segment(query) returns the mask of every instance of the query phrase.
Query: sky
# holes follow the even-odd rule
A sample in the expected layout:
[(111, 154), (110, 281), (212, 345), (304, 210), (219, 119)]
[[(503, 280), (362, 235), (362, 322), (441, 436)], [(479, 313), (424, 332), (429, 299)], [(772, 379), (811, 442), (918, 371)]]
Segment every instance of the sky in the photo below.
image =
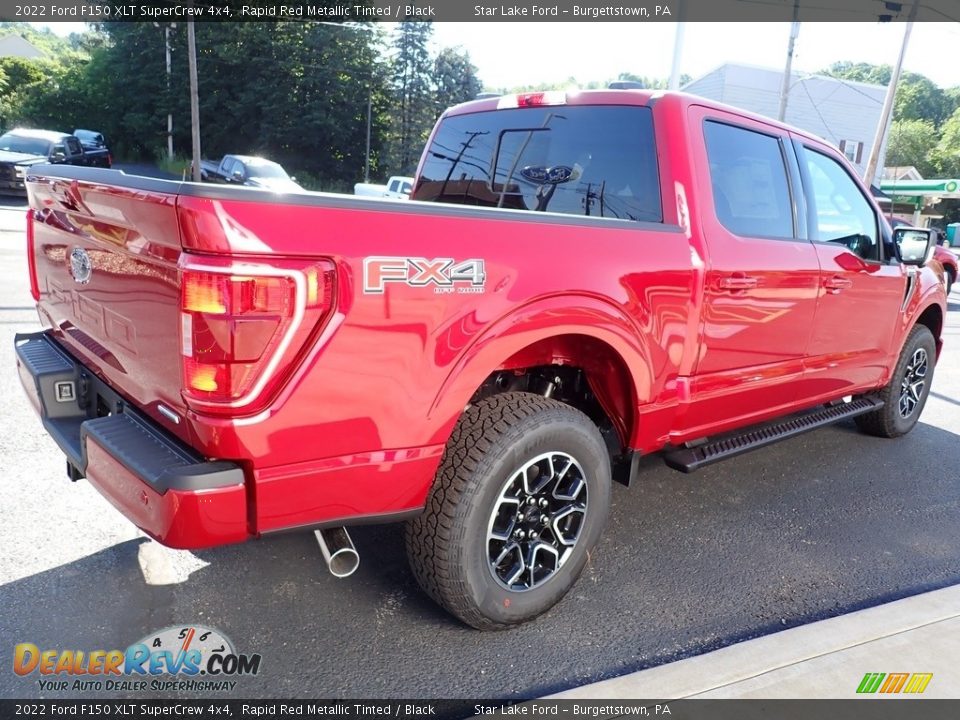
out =
[[(564, 22), (464, 23), (434, 22), (434, 41), (437, 46), (459, 46), (468, 51), (487, 90), (563, 81), (573, 76), (582, 82), (609, 80), (623, 71), (650, 77), (669, 77), (676, 29), (675, 23), (568, 23)], [(680, 71), (696, 78), (728, 61), (777, 68), (783, 68), (791, 23), (686, 23)], [(906, 26), (902, 23), (802, 23), (795, 50), (794, 71), (814, 73), (842, 60), (892, 65), (896, 60)], [(923, 74), (942, 87), (960, 86), (960, 24), (923, 22), (914, 24), (904, 64), (905, 69)], [(83, 23), (38, 23), (64, 35), (85, 30)]]

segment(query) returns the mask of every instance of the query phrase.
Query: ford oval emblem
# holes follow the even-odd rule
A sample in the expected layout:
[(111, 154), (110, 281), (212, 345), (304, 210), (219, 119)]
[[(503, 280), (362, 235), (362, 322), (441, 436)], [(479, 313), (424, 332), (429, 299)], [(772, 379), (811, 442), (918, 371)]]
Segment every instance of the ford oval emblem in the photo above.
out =
[(75, 281), (80, 284), (85, 284), (89, 282), (92, 274), (92, 263), (89, 254), (83, 248), (77, 247), (71, 251), (70, 260), (71, 272)]
[(539, 184), (562, 184), (568, 182), (573, 178), (575, 173), (574, 169), (568, 166), (559, 165), (551, 167), (535, 166), (529, 166), (525, 167), (520, 171), (520, 175), (528, 181)]

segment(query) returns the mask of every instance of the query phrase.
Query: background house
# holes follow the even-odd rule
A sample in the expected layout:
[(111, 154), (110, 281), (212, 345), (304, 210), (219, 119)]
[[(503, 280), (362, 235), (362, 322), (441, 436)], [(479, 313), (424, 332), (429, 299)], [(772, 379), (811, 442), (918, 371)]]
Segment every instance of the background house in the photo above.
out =
[(0, 58), (5, 57), (17, 57), (27, 59), (40, 59), (45, 57), (45, 53), (36, 47), (31, 43), (19, 35), (7, 35), (0, 38)]
[[(863, 176), (880, 118), (886, 87), (816, 75), (793, 73), (791, 82), (785, 122), (823, 138), (841, 150)], [(783, 70), (728, 63), (685, 85), (684, 91), (773, 118), (777, 117)], [(883, 168), (883, 151), (877, 168)]]

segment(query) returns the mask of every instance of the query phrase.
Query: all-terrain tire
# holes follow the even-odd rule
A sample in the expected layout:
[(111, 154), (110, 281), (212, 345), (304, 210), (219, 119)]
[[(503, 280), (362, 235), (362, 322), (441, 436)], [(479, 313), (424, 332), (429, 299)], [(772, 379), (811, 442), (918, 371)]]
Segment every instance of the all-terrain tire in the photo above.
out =
[[(610, 501), (610, 459), (600, 432), (587, 416), (569, 405), (531, 393), (511, 392), (489, 397), (469, 407), (458, 422), (448, 442), (423, 514), (407, 523), (405, 537), (408, 559), (417, 581), (431, 598), (465, 623), (479, 629), (501, 629), (539, 617), (561, 599), (579, 577), (608, 517)], [(515, 540), (519, 533), (539, 522), (533, 532), (537, 538), (525, 544)], [(564, 508), (583, 505), (583, 510), (559, 509), (557, 495), (577, 496)], [(501, 541), (490, 536), (503, 522), (510, 541)], [(560, 550), (556, 558), (539, 546), (550, 539)], [(499, 566), (496, 561), (512, 542), (518, 549), (507, 554)], [(532, 489), (542, 481), (544, 489), (536, 497)], [(562, 533), (568, 533), (572, 546), (561, 543)], [(537, 503), (542, 503), (544, 515), (536, 515)], [(513, 513), (514, 494), (521, 512)], [(568, 512), (562, 520), (549, 519), (552, 511), (555, 517)], [(514, 581), (514, 570), (522, 574)]]
[[(930, 391), (936, 357), (936, 345), (932, 332), (924, 325), (917, 325), (910, 332), (904, 345), (888, 385), (880, 391), (880, 398), (885, 404), (878, 409), (855, 418), (858, 428), (867, 434), (887, 438), (899, 437), (909, 432), (916, 425)], [(912, 385), (919, 381), (918, 372), (922, 372), (923, 386), (915, 393), (916, 397), (904, 398), (903, 393), (910, 392), (906, 385)], [(924, 368), (917, 367), (918, 359), (926, 363)]]

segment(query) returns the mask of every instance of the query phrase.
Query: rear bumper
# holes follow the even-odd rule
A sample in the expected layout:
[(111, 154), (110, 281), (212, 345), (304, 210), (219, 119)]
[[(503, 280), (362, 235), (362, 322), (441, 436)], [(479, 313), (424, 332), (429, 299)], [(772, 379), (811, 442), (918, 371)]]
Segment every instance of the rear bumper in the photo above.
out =
[(169, 547), (194, 549), (242, 541), (249, 537), (247, 505), (243, 468), (232, 462), (208, 461), (164, 432), (69, 355), (46, 332), (16, 335), (15, 341), (18, 371), (24, 388), (46, 429), (67, 457), (68, 473), (72, 479), (87, 478), (114, 506), (143, 531)]

